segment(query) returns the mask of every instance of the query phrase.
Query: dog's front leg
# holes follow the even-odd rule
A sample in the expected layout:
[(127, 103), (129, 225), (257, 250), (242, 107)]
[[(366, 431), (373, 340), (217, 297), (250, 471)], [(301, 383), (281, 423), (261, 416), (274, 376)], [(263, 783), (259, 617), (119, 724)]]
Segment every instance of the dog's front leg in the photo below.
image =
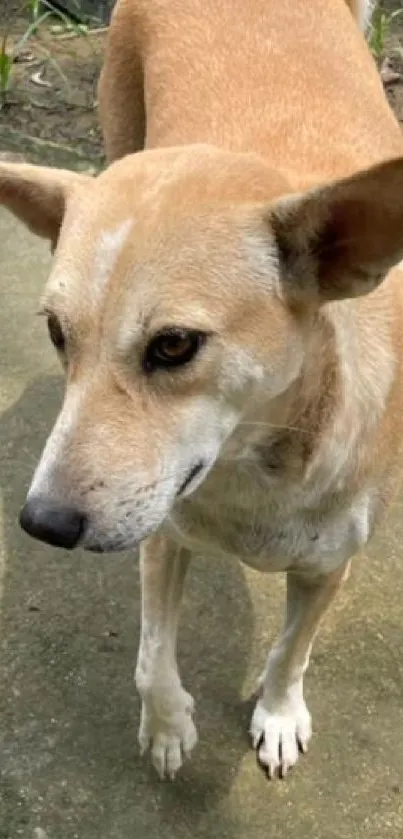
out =
[(188, 552), (173, 545), (164, 536), (154, 536), (145, 543), (141, 551), (142, 613), (141, 637), (136, 672), (136, 684), (142, 699), (142, 707), (139, 740), (143, 753), (151, 746), (152, 761), (161, 778), (168, 777), (173, 778), (183, 762), (183, 757), (189, 754), (197, 740), (197, 733), (192, 719), (193, 705), (192, 697), (183, 689), (178, 671), (176, 657), (176, 644), (179, 613), (184, 581), (189, 560)]
[(303, 676), (307, 668), (312, 644), (322, 617), (348, 573), (349, 566), (344, 566), (333, 573), (312, 579), (293, 573), (287, 574), (287, 604), (285, 624), (280, 637), (269, 653), (267, 664), (261, 683), (261, 696), (258, 701), (251, 721), (251, 734), (254, 746), (257, 750), (259, 761), (267, 768), (270, 778), (279, 773), (282, 778), (297, 761), (299, 749), (306, 752), (311, 735), (311, 718), (303, 697)]

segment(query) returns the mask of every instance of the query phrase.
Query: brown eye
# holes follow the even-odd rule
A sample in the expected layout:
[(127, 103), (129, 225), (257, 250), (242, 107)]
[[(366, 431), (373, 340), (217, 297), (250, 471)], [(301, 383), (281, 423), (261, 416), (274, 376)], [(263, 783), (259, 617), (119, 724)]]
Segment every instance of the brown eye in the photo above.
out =
[(49, 334), (51, 340), (56, 349), (60, 352), (64, 351), (65, 345), (65, 341), (62, 329), (58, 318), (52, 314), (48, 316), (47, 322)]
[(186, 364), (194, 357), (204, 342), (206, 337), (204, 333), (194, 330), (174, 329), (170, 329), (159, 334), (151, 341), (147, 349), (144, 363), (145, 369), (149, 372), (158, 368), (171, 368)]

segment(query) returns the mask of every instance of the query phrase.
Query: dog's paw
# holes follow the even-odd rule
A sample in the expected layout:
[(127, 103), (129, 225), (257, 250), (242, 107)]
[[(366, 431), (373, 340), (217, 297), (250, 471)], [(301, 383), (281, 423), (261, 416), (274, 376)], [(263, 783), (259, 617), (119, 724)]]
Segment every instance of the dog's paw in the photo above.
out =
[(289, 770), (296, 764), (299, 754), (299, 750), (306, 753), (312, 733), (311, 717), (303, 699), (296, 703), (282, 705), (278, 710), (268, 710), (263, 698), (258, 701), (252, 718), (250, 730), (253, 746), (256, 750), (259, 761), (267, 770), (270, 778), (278, 776), (284, 778)]
[(197, 732), (192, 718), (193, 710), (193, 698), (183, 690), (176, 704), (176, 708), (168, 713), (166, 708), (158, 710), (158, 705), (143, 700), (138, 740), (142, 754), (150, 750), (152, 763), (161, 779), (168, 778), (172, 780), (182, 765), (184, 761), (190, 754), (197, 742)]

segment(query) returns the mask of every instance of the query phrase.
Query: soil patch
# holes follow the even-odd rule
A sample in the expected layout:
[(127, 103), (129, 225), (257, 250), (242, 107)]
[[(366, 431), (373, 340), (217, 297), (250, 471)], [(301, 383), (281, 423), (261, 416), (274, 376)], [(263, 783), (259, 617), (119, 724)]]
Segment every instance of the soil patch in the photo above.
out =
[[(67, 28), (56, 16), (48, 19), (22, 47), (12, 69), (10, 85), (5, 104), (0, 110), (0, 145), (2, 133), (6, 141), (7, 133), (17, 131), (35, 138), (70, 148), (79, 155), (95, 162), (102, 159), (103, 151), (96, 104), (97, 83), (102, 61), (106, 30), (94, 29), (81, 34)], [(27, 16), (21, 13), (21, 5), (11, 3), (7, 0), (0, 0), (0, 33), (6, 32), (9, 50), (18, 45), (28, 26)]]

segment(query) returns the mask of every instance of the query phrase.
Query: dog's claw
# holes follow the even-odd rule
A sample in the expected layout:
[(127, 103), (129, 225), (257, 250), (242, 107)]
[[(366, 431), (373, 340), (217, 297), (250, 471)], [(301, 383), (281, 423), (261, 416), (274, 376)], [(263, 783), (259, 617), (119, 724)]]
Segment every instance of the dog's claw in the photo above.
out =
[(158, 717), (155, 712), (148, 710), (145, 704), (143, 704), (142, 715), (139, 737), (140, 750), (142, 755), (151, 749), (151, 760), (161, 780), (167, 779), (171, 780), (175, 778), (185, 759), (189, 758), (192, 751), (197, 741), (197, 734), (190, 711), (194, 705), (186, 694), (186, 704), (183, 711), (177, 711), (170, 717)]
[(254, 734), (251, 730), (252, 741), (252, 745), (254, 749), (258, 749), (257, 748), (261, 740), (261, 734), (258, 733)]
[(284, 779), (298, 760), (298, 746), (304, 754), (308, 749), (308, 744), (311, 734), (311, 721), (309, 713), (303, 701), (296, 708), (290, 708), (288, 712), (276, 713), (268, 711), (261, 700), (258, 701), (252, 720), (251, 729), (252, 743), (257, 752), (259, 763), (265, 768), (270, 779), (277, 777)]

